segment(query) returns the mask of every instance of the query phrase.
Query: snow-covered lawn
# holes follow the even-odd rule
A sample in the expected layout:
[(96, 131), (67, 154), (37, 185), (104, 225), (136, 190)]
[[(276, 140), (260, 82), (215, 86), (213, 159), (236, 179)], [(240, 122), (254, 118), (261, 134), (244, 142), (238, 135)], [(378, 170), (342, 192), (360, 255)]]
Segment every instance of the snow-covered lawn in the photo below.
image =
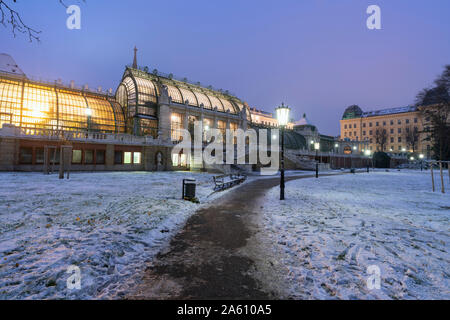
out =
[[(0, 299), (93, 298), (119, 297), (131, 287), (148, 261), (162, 248), (185, 221), (201, 205), (181, 200), (181, 182), (183, 178), (197, 178), (197, 196), (202, 203), (209, 202), (220, 194), (211, 195), (213, 187), (212, 175), (204, 173), (170, 172), (161, 173), (141, 172), (112, 172), (108, 173), (72, 173), (70, 180), (59, 180), (57, 174), (46, 176), (41, 173), (0, 173)], [(81, 271), (81, 290), (68, 290), (65, 284), (70, 274), (65, 273), (70, 265), (78, 266)]]
[[(286, 183), (286, 201), (278, 201), (279, 189), (275, 188), (270, 191), (263, 205), (264, 242), (274, 244), (268, 253), (268, 259), (279, 262), (281, 273), (286, 282), (288, 296), (301, 299), (450, 299), (450, 187), (446, 176), (447, 194), (431, 193), (431, 180), (429, 172), (411, 171), (392, 171), (297, 180)], [(367, 268), (374, 265), (381, 270), (381, 288), (369, 290), (367, 286)], [(440, 180), (436, 175), (435, 179), (440, 192)]]

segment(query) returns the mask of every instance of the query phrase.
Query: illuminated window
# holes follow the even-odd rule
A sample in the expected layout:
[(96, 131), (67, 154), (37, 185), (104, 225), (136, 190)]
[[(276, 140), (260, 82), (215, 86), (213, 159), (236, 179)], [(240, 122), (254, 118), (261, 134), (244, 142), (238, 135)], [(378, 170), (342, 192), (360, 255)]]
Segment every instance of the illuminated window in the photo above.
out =
[(72, 163), (76, 164), (80, 164), (82, 161), (82, 150), (73, 150), (72, 153)]
[(182, 136), (183, 136), (182, 132), (183, 126), (183, 115), (182, 115), (178, 113), (172, 113), (171, 116), (171, 137), (172, 141), (178, 141), (182, 140)]
[(124, 152), (124, 164), (131, 164), (132, 158), (132, 152)]
[(179, 159), (179, 155), (177, 154), (172, 154), (172, 165), (176, 167), (177, 165), (178, 167)]
[(140, 164), (141, 162), (141, 152), (134, 152), (133, 155), (133, 163), (136, 164)]

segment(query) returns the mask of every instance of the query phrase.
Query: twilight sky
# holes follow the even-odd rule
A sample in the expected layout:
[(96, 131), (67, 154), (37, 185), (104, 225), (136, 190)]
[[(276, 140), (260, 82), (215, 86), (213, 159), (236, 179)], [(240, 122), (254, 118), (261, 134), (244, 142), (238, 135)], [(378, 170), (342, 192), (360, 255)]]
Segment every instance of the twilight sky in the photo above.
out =
[[(338, 135), (339, 121), (346, 106), (356, 103), (365, 111), (413, 104), (417, 91), (428, 86), (450, 61), (450, 1), (446, 0), (291, 0), (191, 0), (154, 1), (150, 0), (88, 0), (84, 3), (73, 0), (65, 0), (65, 4), (79, 4), (81, 8), (81, 30), (67, 30), (66, 25), (67, 13), (57, 0), (19, 1), (12, 6), (20, 12), (24, 21), (42, 32), (41, 43), (29, 43), (25, 36), (13, 37), (10, 30), (0, 26), (0, 52), (11, 54), (27, 75), (48, 80), (62, 79), (66, 83), (73, 79), (79, 85), (88, 83), (90, 87), (116, 88), (121, 78), (125, 65), (131, 63), (134, 45), (138, 46), (138, 64), (144, 66), (220, 88), (228, 89), (250, 105), (271, 112), (283, 101), (292, 107), (296, 120), (305, 112), (322, 134)], [(366, 8), (372, 4), (380, 5), (382, 30), (368, 30), (366, 26)]]

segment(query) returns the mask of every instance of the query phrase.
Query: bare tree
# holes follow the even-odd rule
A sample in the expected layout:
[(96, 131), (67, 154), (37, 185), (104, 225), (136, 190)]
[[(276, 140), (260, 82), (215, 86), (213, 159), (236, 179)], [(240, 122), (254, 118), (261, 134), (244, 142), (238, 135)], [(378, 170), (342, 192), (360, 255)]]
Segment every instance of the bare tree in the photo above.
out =
[[(9, 24), (14, 37), (18, 34), (26, 34), (28, 37), (30, 42), (35, 41), (40, 42), (40, 37), (41, 31), (36, 30), (25, 23), (22, 19), (20, 13), (13, 9), (10, 3), (8, 3), (11, 1), (15, 3), (18, 1), (16, 0), (10, 0), (9, 2), (7, 0), (0, 0), (0, 22), (6, 29)], [(67, 9), (67, 6), (63, 0), (58, 0), (59, 3)], [(82, 1), (85, 2), (85, 0)]]
[(389, 136), (386, 129), (377, 129), (375, 132), (375, 141), (376, 145), (380, 147), (380, 151), (385, 151)]
[(409, 126), (410, 127), (406, 127), (404, 132), (403, 137), (408, 147), (413, 150), (413, 153), (415, 153), (418, 145), (419, 139), (420, 134), (417, 127)]
[(422, 90), (416, 97), (416, 103), (420, 108), (423, 117), (427, 124), (426, 130), (424, 130), (427, 135), (426, 139), (432, 141), (433, 145), (432, 149), (436, 158), (440, 160), (446, 160), (450, 159), (450, 65), (447, 65), (442, 73), (435, 81), (435, 87)]

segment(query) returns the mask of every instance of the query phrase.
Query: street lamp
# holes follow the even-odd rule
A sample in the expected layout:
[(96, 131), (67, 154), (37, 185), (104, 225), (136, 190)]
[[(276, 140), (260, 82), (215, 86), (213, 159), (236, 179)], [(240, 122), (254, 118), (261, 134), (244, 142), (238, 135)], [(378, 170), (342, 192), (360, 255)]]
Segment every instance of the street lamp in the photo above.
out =
[(421, 171), (423, 171), (423, 161), (424, 155), (422, 154), (419, 155), (421, 167)]
[[(369, 158), (371, 154), (371, 151), (368, 149), (367, 148), (364, 152), (365, 155)], [(369, 172), (369, 161), (367, 161), (367, 172)]]
[(316, 168), (316, 178), (318, 178), (318, 169), (319, 171), (318, 165), (319, 167), (318, 162), (318, 152), (320, 148), (320, 143), (314, 143), (315, 154)]
[(289, 118), (290, 108), (282, 103), (282, 105), (276, 108), (276, 114), (279, 127), (280, 125), (281, 131), (281, 170), (280, 193), (280, 200), (284, 200), (285, 199), (284, 192), (285, 187), (284, 170), (284, 131), (289, 121)]

